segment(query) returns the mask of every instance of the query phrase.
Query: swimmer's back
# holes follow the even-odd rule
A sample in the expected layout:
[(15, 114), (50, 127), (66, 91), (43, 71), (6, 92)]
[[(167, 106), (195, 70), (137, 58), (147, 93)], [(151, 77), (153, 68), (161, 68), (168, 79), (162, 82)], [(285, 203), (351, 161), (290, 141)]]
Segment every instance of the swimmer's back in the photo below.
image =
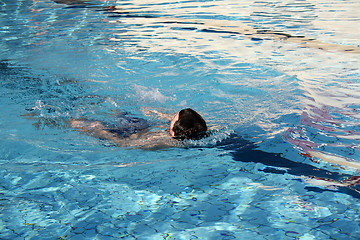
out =
[(150, 122), (142, 118), (135, 117), (125, 112), (119, 114), (116, 119), (114, 124), (105, 124), (103, 125), (107, 127), (104, 130), (110, 131), (109, 132), (117, 135), (117, 137), (122, 138), (126, 138), (134, 134), (141, 132), (148, 131), (151, 126)]

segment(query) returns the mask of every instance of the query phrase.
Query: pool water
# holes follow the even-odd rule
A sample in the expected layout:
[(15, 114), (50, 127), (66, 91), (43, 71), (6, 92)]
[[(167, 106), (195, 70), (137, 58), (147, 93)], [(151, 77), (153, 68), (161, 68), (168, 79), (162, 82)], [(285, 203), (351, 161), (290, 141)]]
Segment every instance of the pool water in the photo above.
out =
[[(307, 239), (359, 239), (360, 177), (360, 66), (360, 22), (358, 1), (211, 1), (207, 0), (171, 1), (115, 1), (47, 0), (43, 1), (3, 0), (0, 4), (0, 142), (0, 239)], [(143, 114), (144, 108), (172, 114), (186, 107), (191, 107), (201, 114), (215, 133), (207, 139), (188, 142), (186, 146), (155, 150), (116, 147), (112, 143), (92, 137), (70, 128), (66, 123), (70, 118), (84, 118), (112, 122), (119, 112), (128, 112), (137, 117), (169, 124)]]

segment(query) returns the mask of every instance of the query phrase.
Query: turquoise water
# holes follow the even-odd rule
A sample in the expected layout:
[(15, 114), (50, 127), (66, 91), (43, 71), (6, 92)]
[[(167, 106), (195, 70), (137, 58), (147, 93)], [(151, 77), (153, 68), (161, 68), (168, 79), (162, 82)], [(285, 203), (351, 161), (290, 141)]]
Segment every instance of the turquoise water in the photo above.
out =
[[(359, 212), (360, 126), (359, 42), (360, 34), (359, 2), (355, 1), (161, 1), (0, 1), (0, 114), (0, 239), (308, 239), (360, 239)], [(211, 129), (220, 131), (205, 140), (191, 142), (187, 147), (153, 150), (115, 147), (112, 143), (93, 138), (68, 127), (65, 121), (71, 118), (87, 118), (112, 122), (119, 111), (126, 111), (151, 121), (157, 120), (143, 115), (142, 109), (153, 109), (166, 113), (174, 113), (185, 107), (192, 107), (203, 115)]]

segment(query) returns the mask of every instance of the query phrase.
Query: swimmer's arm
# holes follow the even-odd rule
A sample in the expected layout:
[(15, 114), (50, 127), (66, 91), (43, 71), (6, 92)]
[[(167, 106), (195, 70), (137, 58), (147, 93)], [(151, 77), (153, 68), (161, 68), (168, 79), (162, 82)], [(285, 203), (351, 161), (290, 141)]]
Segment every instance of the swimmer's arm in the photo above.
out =
[(145, 133), (132, 135), (130, 138), (124, 139), (123, 145), (122, 146), (141, 149), (146, 150), (157, 150), (170, 148), (176, 146), (177, 141), (173, 140), (167, 132), (159, 131), (151, 131)]
[(154, 117), (154, 114), (156, 118), (160, 120), (164, 120), (171, 121), (173, 118), (175, 114), (170, 114), (161, 112), (157, 110), (145, 107), (141, 108), (141, 110), (145, 116), (147, 116)]
[(105, 129), (105, 127), (101, 122), (97, 121), (93, 121), (77, 119), (71, 119), (70, 122), (70, 126), (73, 128), (92, 136), (96, 138), (112, 141), (113, 142), (117, 145), (121, 145), (123, 144), (123, 140), (118, 138), (112, 133)]

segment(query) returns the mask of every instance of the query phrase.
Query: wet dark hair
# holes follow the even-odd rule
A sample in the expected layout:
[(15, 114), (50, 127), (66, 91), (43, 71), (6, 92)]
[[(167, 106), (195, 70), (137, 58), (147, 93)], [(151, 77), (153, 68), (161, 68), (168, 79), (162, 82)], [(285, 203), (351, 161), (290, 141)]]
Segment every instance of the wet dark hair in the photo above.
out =
[(188, 139), (197, 140), (207, 136), (207, 126), (205, 120), (195, 111), (189, 108), (180, 111), (178, 120), (175, 122), (173, 127), (174, 137), (181, 140)]

